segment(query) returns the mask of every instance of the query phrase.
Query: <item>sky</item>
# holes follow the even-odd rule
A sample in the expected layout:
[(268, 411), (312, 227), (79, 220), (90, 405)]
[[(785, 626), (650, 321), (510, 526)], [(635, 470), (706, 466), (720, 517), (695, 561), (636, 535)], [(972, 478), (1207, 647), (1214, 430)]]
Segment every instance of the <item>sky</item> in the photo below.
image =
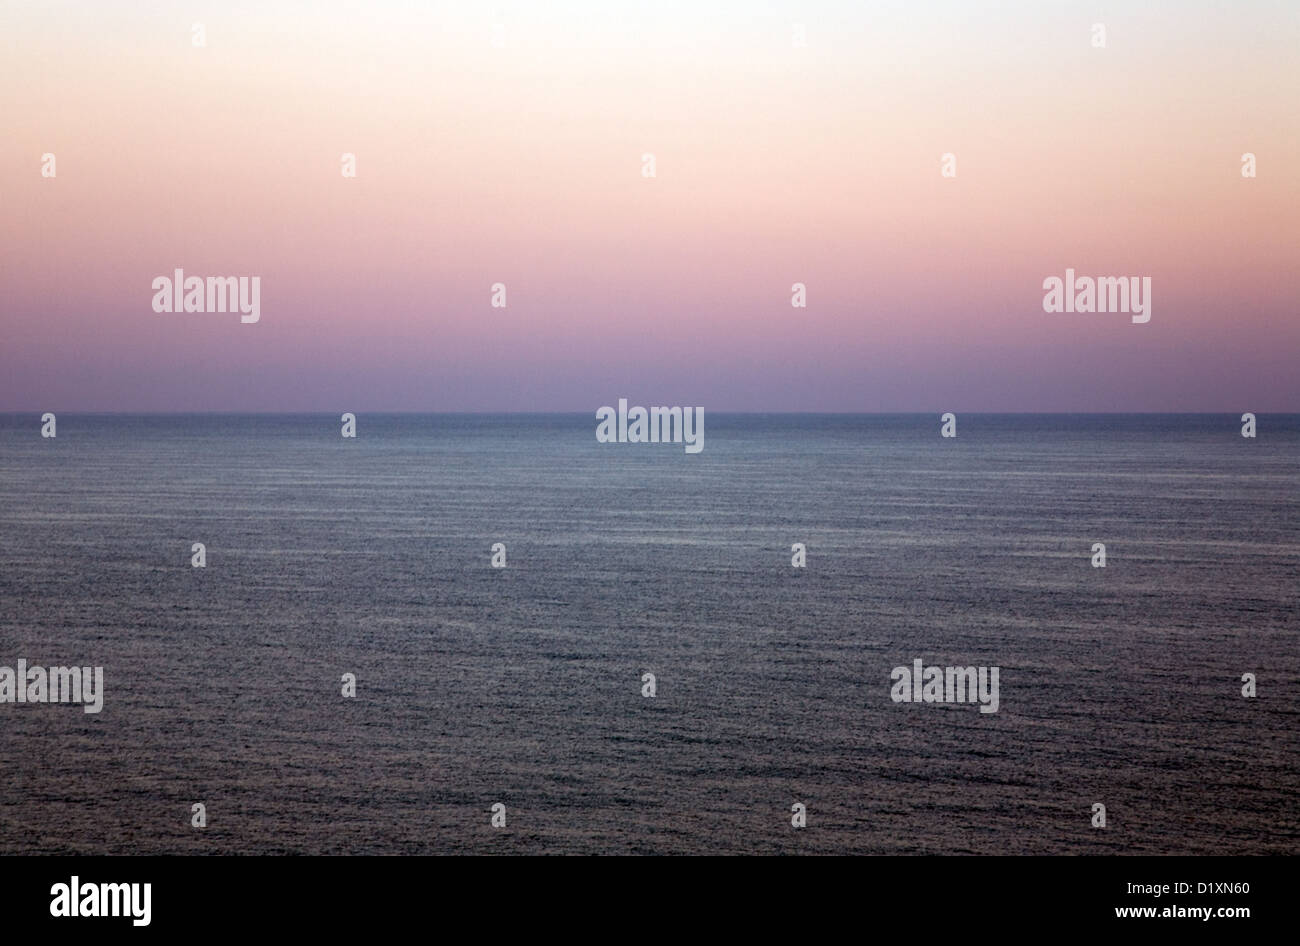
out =
[[(618, 400), (724, 411), (1300, 411), (1300, 5), (1291, 0), (1076, 2), (628, 2), (464, 3), (0, 0), (0, 411), (590, 411)], [(252, 325), (227, 312), (154, 312), (152, 280), (181, 268), (190, 276), (259, 276), (262, 314)], [(1152, 278), (1151, 321), (1136, 325), (1126, 313), (1044, 312), (1044, 279), (1077, 274)], [(806, 308), (791, 306), (793, 283), (806, 285)], [(506, 285), (506, 307), (492, 307), (492, 284)], [(342, 154), (355, 154), (356, 177), (342, 175)], [(1245, 152), (1256, 155), (1256, 177), (1242, 177)], [(954, 155), (956, 177), (941, 175), (942, 155)]]

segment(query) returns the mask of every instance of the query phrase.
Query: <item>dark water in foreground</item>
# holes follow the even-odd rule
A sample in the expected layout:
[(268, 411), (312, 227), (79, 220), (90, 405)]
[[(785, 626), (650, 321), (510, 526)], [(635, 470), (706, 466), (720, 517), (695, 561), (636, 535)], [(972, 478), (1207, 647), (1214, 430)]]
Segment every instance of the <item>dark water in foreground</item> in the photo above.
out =
[[(103, 665), (107, 698), (99, 716), (65, 705), (0, 704), (0, 852), (369, 852), (1300, 853), (1300, 417), (1261, 415), (1258, 439), (1242, 439), (1237, 416), (960, 416), (958, 439), (941, 440), (937, 416), (706, 416), (704, 452), (690, 457), (675, 445), (597, 445), (591, 416), (362, 416), (357, 441), (340, 439), (338, 416), (59, 416), (57, 439), (42, 440), (36, 415), (0, 415), (0, 665)], [(1000, 666), (1000, 709), (891, 702), (889, 670), (919, 657), (929, 663)], [(508, 568), (488, 567), (492, 542), (507, 544)], [(807, 569), (790, 568), (791, 543), (807, 543)], [(792, 803), (808, 805), (808, 828), (790, 828)], [(207, 544), (207, 568), (190, 568), (191, 543)], [(192, 803), (207, 805), (208, 828), (189, 827)], [(489, 827), (492, 803), (507, 805), (508, 828)], [(1108, 828), (1089, 826), (1093, 802), (1107, 805)], [(358, 675), (358, 697), (341, 698), (342, 673)], [(1244, 672), (1258, 674), (1258, 698), (1240, 696)], [(1106, 543), (1108, 567), (1090, 567), (1092, 543)], [(642, 672), (658, 676), (657, 698), (641, 697)]]

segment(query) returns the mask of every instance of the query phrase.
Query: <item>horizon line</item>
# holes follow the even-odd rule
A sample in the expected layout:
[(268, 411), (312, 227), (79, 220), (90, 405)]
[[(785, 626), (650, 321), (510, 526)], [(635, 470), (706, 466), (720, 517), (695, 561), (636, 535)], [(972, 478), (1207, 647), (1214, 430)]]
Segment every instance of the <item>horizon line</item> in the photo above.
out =
[[(337, 413), (344, 413), (399, 416), (578, 416), (595, 415), (595, 410), (488, 410), (464, 411), (368, 409), (318, 410), (136, 410), (102, 411), (62, 408), (54, 410), (0, 410), (0, 415), (13, 417), (49, 413), (63, 413), (86, 416), (333, 416)], [(1261, 415), (1288, 416), (1300, 415), (1300, 410), (1264, 411), (1209, 410), (1191, 411), (1109, 411), (1087, 410), (1060, 411), (931, 410), (879, 411), (790, 411), (709, 409), (715, 414), (745, 416), (928, 416), (946, 413), (991, 416), (1240, 416), (1240, 412)]]

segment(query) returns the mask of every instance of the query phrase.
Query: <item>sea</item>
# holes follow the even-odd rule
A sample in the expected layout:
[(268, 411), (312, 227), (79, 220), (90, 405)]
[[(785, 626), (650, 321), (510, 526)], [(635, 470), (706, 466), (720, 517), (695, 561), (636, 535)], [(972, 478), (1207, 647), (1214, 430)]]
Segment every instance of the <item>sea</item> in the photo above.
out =
[[(103, 666), (103, 711), (90, 715), (78, 704), (0, 702), (0, 854), (1300, 854), (1300, 415), (1259, 414), (1257, 437), (1242, 437), (1240, 415), (957, 415), (956, 437), (942, 438), (939, 415), (707, 414), (702, 453), (674, 444), (597, 443), (595, 414), (373, 414), (360, 412), (354, 438), (342, 438), (340, 414), (57, 415), (56, 436), (43, 438), (39, 413), (0, 415), (0, 666)], [(894, 700), (891, 672), (918, 660), (940, 666), (999, 668), (999, 706)]]

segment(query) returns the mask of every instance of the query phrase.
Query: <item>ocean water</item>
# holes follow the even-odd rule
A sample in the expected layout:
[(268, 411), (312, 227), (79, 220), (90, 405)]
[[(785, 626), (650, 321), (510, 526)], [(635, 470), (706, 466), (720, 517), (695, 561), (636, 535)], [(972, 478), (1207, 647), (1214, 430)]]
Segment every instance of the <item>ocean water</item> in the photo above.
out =
[[(103, 665), (105, 708), (96, 716), (69, 705), (0, 704), (0, 853), (1300, 853), (1300, 489), (1300, 416), (1260, 415), (1258, 438), (1242, 439), (1237, 415), (959, 416), (957, 439), (940, 439), (938, 416), (706, 415), (704, 452), (688, 456), (680, 445), (598, 445), (593, 415), (360, 415), (356, 441), (340, 438), (338, 415), (174, 416), (61, 415), (52, 441), (33, 414), (0, 416), (0, 665)], [(1000, 708), (892, 702), (889, 671), (919, 658), (929, 664), (1000, 667)], [(492, 543), (506, 543), (507, 568), (489, 567)], [(190, 567), (191, 543), (206, 543), (207, 568)], [(793, 542), (807, 544), (807, 568), (790, 567)], [(1106, 543), (1107, 568), (1090, 567), (1092, 543)], [(793, 803), (807, 805), (807, 828), (790, 827)], [(208, 827), (189, 826), (193, 803), (206, 805)], [(506, 805), (507, 827), (491, 828), (489, 808)], [(1107, 828), (1090, 826), (1095, 802), (1107, 806)], [(1257, 674), (1257, 697), (1240, 695), (1245, 672)], [(641, 696), (642, 673), (656, 674), (657, 696)], [(357, 676), (357, 697), (342, 698), (340, 677)]]

